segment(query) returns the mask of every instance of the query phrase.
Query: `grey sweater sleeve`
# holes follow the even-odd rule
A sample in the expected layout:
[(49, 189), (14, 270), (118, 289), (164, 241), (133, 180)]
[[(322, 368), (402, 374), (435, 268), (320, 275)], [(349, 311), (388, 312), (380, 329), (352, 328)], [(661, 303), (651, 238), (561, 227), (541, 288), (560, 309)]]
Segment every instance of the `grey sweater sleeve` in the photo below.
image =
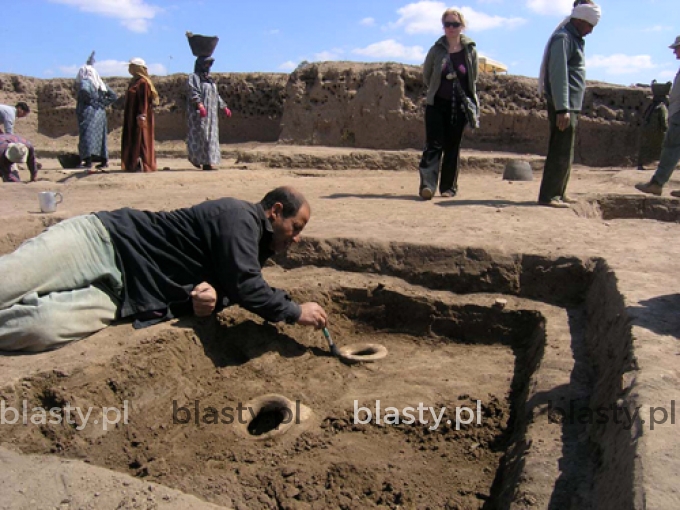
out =
[(550, 46), (548, 74), (548, 79), (550, 86), (550, 92), (555, 110), (559, 113), (565, 112), (569, 110), (569, 90), (568, 63), (570, 48), (570, 43), (567, 37), (555, 36)]

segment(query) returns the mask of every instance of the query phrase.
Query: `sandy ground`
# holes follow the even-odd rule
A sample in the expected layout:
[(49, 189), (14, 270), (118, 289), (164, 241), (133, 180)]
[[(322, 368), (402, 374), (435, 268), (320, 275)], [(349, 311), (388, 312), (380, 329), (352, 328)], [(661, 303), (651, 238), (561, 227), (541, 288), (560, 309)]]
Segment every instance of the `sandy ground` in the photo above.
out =
[[(580, 202), (569, 211), (535, 206), (541, 175), (530, 182), (506, 182), (494, 171), (462, 170), (458, 197), (422, 202), (416, 195), (419, 179), (415, 168), (392, 171), (294, 169), (268, 169), (259, 164), (239, 164), (233, 159), (226, 159), (221, 170), (214, 172), (197, 171), (182, 159), (161, 159), (158, 167), (168, 169), (147, 175), (113, 172), (89, 176), (59, 169), (56, 160), (45, 160), (40, 182), (28, 184), (3, 184), (0, 188), (0, 253), (7, 252), (54, 221), (92, 211), (128, 207), (164, 211), (227, 195), (257, 202), (269, 189), (282, 184), (293, 184), (305, 194), (312, 205), (312, 218), (303, 235), (314, 238), (342, 238), (405, 242), (446, 247), (478, 247), (503, 253), (604, 258), (615, 273), (632, 324), (637, 365), (636, 392), (644, 406), (669, 406), (680, 390), (678, 371), (680, 324), (676, 311), (680, 302), (680, 247), (673, 237), (680, 232), (679, 224), (648, 219), (602, 219), (596, 200), (617, 196), (641, 205), (646, 201), (632, 186), (652, 174), (626, 168), (574, 168), (569, 193)], [(24, 441), (10, 441), (1, 446), (0, 508), (210, 508), (209, 504), (140, 478), (135, 466), (125, 466), (129, 453), (112, 452), (106, 461), (97, 463), (123, 473), (115, 473), (90, 464), (88, 449), (66, 455), (86, 460), (67, 460), (59, 456), (27, 456), (16, 452), (48, 453), (36, 435)], [(59, 351), (35, 356), (0, 356), (0, 388), (11, 386), (21, 379), (53, 370), (106, 380), (109, 374), (100, 367), (122, 353), (138, 352), (148, 341), (148, 333), (133, 330), (127, 325), (119, 325)], [(676, 479), (680, 471), (680, 453), (675, 426), (668, 423), (644, 434), (638, 444), (647, 508), (680, 508)], [(202, 489), (196, 488), (188, 477), (160, 470), (153, 479), (218, 504), (267, 509), (267, 503), (249, 504), (242, 494), (225, 490), (229, 483), (210, 480), (211, 473), (197, 472)], [(355, 472), (351, 465), (336, 475), (330, 489), (342, 494), (344, 484), (355, 489), (375, 469), (369, 464)], [(292, 371), (287, 377), (310, 377), (309, 388), (354, 377), (349, 373), (324, 379), (324, 366), (300, 372), (289, 364), (278, 368)], [(65, 198), (55, 215), (40, 214), (36, 193), (45, 190), (59, 191)], [(407, 351), (412, 339), (382, 339), (383, 344), (393, 342), (394, 360), (428, 364)], [(177, 458), (189, 458), (192, 444), (198, 449), (220, 444), (225, 438), (187, 437), (185, 449)], [(450, 502), (450, 508), (479, 508), (466, 498), (480, 489), (465, 475), (469, 487)], [(328, 415), (335, 395), (321, 392), (308, 398)], [(249, 145), (247, 150), (269, 153), (280, 151), (304, 153), (307, 149)], [(229, 375), (246, 380), (257, 378), (264, 368), (254, 365)], [(269, 453), (272, 471), (288, 468), (280, 461), (290, 446)], [(313, 483), (303, 478), (312, 474), (301, 471), (302, 483), (276, 489), (292, 495)], [(296, 338), (307, 349), (324, 349), (323, 339)], [(262, 479), (269, 471), (255, 467), (238, 481)], [(349, 150), (315, 147), (314, 155), (333, 157)], [(481, 393), (497, 395), (503, 408), (506, 388), (500, 384)], [(373, 478), (364, 490), (393, 494)], [(460, 367), (469, 364), (462, 352), (443, 351), (449, 356), (460, 356)], [(664, 207), (677, 212), (678, 201), (667, 198)], [(257, 392), (242, 387), (243, 395), (232, 392), (231, 400)], [(371, 455), (370, 436), (360, 448)], [(209, 375), (198, 384), (205, 390), (211, 384)], [(340, 455), (342, 446), (329, 445), (333, 455)], [(156, 372), (178, 369), (158, 364)], [(432, 508), (442, 508), (448, 501), (435, 501)], [(672, 180), (669, 187), (680, 188), (680, 181)], [(508, 355), (501, 351), (486, 354), (501, 357)], [(308, 463), (321, 462), (309, 453)], [(385, 447), (397, 449), (397, 439)], [(234, 444), (231, 453), (242, 454)], [(344, 334), (355, 331), (347, 324)], [(446, 395), (445, 385), (436, 391)], [(390, 371), (388, 363), (378, 370)], [(398, 505), (393, 498), (384, 504)], [(352, 490), (343, 494), (352, 499)]]

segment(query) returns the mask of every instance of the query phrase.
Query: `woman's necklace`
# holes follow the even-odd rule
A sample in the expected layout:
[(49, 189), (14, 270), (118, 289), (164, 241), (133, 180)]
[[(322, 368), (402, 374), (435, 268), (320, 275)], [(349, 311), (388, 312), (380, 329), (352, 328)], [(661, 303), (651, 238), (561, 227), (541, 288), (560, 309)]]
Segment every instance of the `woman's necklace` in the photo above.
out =
[[(463, 49), (460, 40), (453, 42), (448, 42), (449, 49), (449, 53), (456, 53)], [(457, 77), (454, 70), (452, 69), (446, 76), (446, 80), (452, 80)], [(449, 55), (449, 63), (451, 66), (453, 65)]]
[(460, 40), (461, 39), (458, 39), (454, 41), (447, 41), (449, 49), (449, 53), (455, 53), (461, 50), (462, 48), (462, 44)]

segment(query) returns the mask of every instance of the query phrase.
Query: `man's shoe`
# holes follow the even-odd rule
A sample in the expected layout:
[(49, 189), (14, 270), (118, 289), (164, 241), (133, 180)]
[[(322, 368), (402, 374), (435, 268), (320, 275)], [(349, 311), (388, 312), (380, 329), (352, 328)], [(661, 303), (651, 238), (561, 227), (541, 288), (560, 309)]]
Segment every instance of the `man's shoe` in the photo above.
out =
[(567, 204), (574, 204), (578, 202), (578, 200), (574, 199), (567, 195), (563, 195), (561, 199), (561, 201)]
[(558, 198), (554, 198), (548, 201), (540, 201), (539, 200), (538, 205), (547, 207), (558, 208), (569, 208), (569, 205)]
[(457, 193), (456, 190), (450, 189), (441, 193), (441, 197), (450, 198), (455, 197)]
[(660, 185), (652, 181), (646, 183), (640, 183), (635, 185), (636, 189), (644, 193), (652, 194), (654, 195), (661, 196), (663, 187)]
[(425, 187), (420, 190), (420, 197), (424, 199), (424, 200), (428, 200), (432, 199), (433, 195), (433, 191), (426, 187)]
[(677, 198), (680, 198), (680, 190), (674, 190), (670, 192), (670, 195)]

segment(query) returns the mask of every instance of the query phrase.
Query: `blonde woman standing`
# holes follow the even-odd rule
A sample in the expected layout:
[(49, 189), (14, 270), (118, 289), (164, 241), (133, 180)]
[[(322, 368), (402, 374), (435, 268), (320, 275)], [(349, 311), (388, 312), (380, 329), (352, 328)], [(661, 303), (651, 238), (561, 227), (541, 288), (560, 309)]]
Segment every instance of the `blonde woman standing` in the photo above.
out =
[(447, 9), (442, 16), (444, 34), (429, 50), (423, 66), (423, 78), (428, 87), (425, 117), (426, 145), (420, 163), (420, 197), (429, 201), (434, 195), (438, 184), (441, 197), (454, 197), (458, 191), (457, 181), (459, 170), (460, 144), (465, 126), (478, 127), (478, 101), (476, 87), (478, 68), (476, 44), (462, 33), (466, 25), (464, 17), (458, 10)]

